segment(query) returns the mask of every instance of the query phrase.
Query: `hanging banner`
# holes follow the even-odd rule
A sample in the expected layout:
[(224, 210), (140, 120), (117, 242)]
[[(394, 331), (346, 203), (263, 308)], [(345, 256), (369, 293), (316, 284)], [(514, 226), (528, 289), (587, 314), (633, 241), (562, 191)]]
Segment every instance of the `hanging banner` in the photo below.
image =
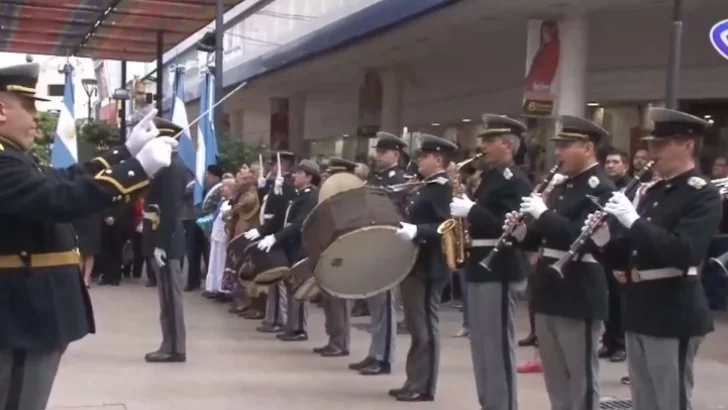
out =
[(711, 44), (714, 48), (723, 58), (728, 60), (728, 19), (721, 21), (717, 23), (711, 28), (709, 36)]
[(522, 110), (523, 116), (534, 117), (550, 117), (556, 115), (555, 109), (558, 96), (558, 79), (560, 50), (559, 27), (558, 22), (553, 20), (529, 20), (528, 25), (526, 62), (526, 72)]

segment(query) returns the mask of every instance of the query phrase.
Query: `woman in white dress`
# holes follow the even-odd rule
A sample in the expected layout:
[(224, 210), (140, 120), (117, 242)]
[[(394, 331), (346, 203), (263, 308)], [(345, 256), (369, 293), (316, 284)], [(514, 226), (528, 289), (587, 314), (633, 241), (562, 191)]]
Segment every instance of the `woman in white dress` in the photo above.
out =
[(209, 294), (222, 297), (228, 293), (222, 287), (222, 282), (226, 259), (228, 237), (225, 223), (226, 217), (231, 208), (229, 202), (234, 191), (235, 184), (235, 180), (231, 178), (227, 178), (222, 181), (221, 194), (222, 200), (216, 213), (212, 227), (210, 238), (210, 251), (208, 269), (205, 282), (205, 291)]

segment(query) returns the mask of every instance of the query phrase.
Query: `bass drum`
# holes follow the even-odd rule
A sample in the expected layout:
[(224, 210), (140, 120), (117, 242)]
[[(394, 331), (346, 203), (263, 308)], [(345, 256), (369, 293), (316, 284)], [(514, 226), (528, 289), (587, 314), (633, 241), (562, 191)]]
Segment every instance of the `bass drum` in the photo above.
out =
[(268, 253), (257, 248), (258, 241), (251, 243), (244, 248), (242, 263), (239, 269), (239, 279), (243, 282), (253, 282), (258, 285), (269, 285), (275, 283), (285, 277), (289, 271), (287, 258), (281, 249), (274, 248)]
[(384, 189), (369, 187), (361, 187), (338, 193), (319, 203), (304, 222), (302, 229), (302, 239), (316, 278), (323, 291), (338, 297), (348, 299), (361, 299), (382, 293), (394, 287), (408, 275), (416, 262), (418, 247), (411, 241), (405, 240), (396, 235), (399, 223), (404, 221), (404, 216)]
[(320, 203), (333, 196), (339, 193), (358, 188), (364, 185), (364, 182), (358, 177), (350, 173), (342, 172), (332, 175), (326, 179), (319, 189), (319, 193), (318, 202)]
[(299, 302), (308, 301), (314, 298), (320, 294), (320, 288), (313, 276), (313, 272), (310, 267), (308, 258), (304, 258), (292, 266), (290, 273), (289, 280), (291, 284), (291, 288), (293, 295), (293, 299)]

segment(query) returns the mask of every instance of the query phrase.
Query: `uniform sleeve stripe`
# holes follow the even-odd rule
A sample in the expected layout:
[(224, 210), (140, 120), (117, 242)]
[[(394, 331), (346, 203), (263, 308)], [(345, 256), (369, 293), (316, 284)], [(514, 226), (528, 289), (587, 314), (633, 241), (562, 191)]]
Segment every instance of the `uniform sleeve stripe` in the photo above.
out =
[(149, 181), (145, 180), (129, 187), (123, 187), (121, 183), (114, 178), (110, 176), (105, 174), (104, 172), (100, 172), (95, 176), (95, 180), (100, 181), (106, 182), (111, 185), (115, 187), (119, 193), (126, 195), (138, 190), (148, 185), (149, 185)]
[(107, 169), (111, 167), (111, 166), (107, 160), (105, 158), (101, 157), (96, 157), (91, 160), (92, 161), (96, 161), (102, 164), (105, 170), (106, 169)]

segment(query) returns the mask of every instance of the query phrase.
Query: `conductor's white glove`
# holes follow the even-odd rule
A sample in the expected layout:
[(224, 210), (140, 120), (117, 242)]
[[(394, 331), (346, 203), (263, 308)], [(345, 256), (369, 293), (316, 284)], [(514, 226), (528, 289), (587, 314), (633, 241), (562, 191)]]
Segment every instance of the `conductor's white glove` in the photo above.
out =
[(284, 178), (280, 175), (276, 177), (274, 185), (274, 194), (277, 195), (282, 195), (283, 191)]
[(159, 267), (161, 267), (165, 266), (167, 257), (166, 253), (163, 249), (159, 248), (155, 248), (153, 253), (155, 261)]
[(406, 240), (410, 241), (414, 239), (417, 234), (417, 226), (415, 225), (404, 222), (400, 222), (401, 227), (397, 229), (395, 233), (400, 237)]
[(453, 217), (467, 217), (471, 209), (475, 204), (471, 199), (466, 196), (461, 197), (453, 197), (453, 198), (450, 204), (450, 212)]
[(612, 196), (604, 207), (604, 211), (616, 217), (619, 222), (627, 228), (630, 228), (636, 220), (640, 218), (632, 202), (621, 192), (614, 192)]
[(153, 120), (159, 111), (157, 109), (153, 109), (143, 117), (132, 129), (127, 138), (125, 145), (127, 149), (132, 156), (136, 156), (143, 148), (147, 143), (151, 141), (159, 135), (159, 131), (154, 124)]
[[(591, 236), (592, 241), (594, 242), (596, 246), (601, 247), (605, 246), (611, 238), (610, 230), (607, 223), (601, 223), (601, 225), (595, 230)], [(595, 221), (601, 218), (601, 211), (589, 214), (586, 219), (584, 225), (581, 230), (583, 232), (585, 231), (595, 223)]]
[(521, 212), (531, 215), (535, 219), (537, 219), (548, 209), (544, 202), (543, 198), (537, 195), (530, 195), (532, 196), (523, 197), (520, 209)]
[(518, 223), (517, 219), (519, 218), (520, 213), (516, 211), (512, 211), (507, 213), (505, 219), (502, 229), (505, 231), (511, 229), (512, 225), (517, 224), (515, 228), (512, 233), (512, 235), (518, 242), (522, 242), (525, 238), (527, 233), (527, 226), (523, 223)]
[(275, 245), (276, 241), (276, 239), (274, 235), (269, 235), (265, 237), (257, 244), (258, 249), (259, 249), (265, 252), (269, 252), (271, 248)]
[(249, 240), (255, 240), (259, 238), (261, 236), (258, 230), (256, 229), (250, 229), (244, 233), (245, 238)]
[(154, 139), (145, 145), (136, 156), (136, 158), (139, 162), (149, 178), (153, 178), (156, 173), (162, 168), (167, 167), (171, 164), (171, 159), (173, 151), (177, 148), (178, 142), (171, 137), (160, 137)]

